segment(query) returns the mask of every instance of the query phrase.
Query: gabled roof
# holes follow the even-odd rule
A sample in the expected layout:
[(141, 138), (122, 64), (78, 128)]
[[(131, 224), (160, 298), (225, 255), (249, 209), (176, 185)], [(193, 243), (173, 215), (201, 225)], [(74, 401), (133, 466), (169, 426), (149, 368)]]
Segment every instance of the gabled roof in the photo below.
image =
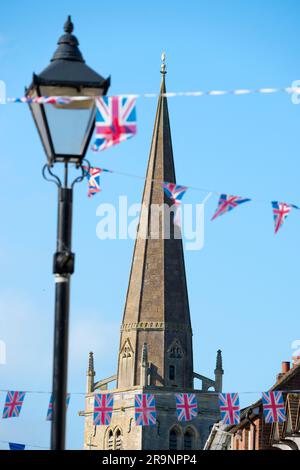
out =
[[(260, 399), (255, 402), (241, 411), (240, 423), (237, 425), (231, 425), (226, 428), (226, 431), (234, 433), (239, 429), (242, 428), (248, 424), (247, 415), (251, 419), (255, 419), (258, 415), (250, 411), (256, 408), (262, 408), (262, 399)], [(285, 388), (294, 377), (298, 374), (300, 374), (300, 364), (297, 364), (280, 378), (269, 390), (272, 391), (276, 391), (285, 390)], [(290, 394), (292, 391), (290, 389)]]
[(284, 431), (283, 429), (284, 434), (287, 433), (292, 433), (296, 432), (297, 416), (297, 414), (299, 406), (300, 399), (300, 395), (298, 394), (289, 393), (287, 396), (286, 405), (286, 412), (287, 420), (284, 424)]

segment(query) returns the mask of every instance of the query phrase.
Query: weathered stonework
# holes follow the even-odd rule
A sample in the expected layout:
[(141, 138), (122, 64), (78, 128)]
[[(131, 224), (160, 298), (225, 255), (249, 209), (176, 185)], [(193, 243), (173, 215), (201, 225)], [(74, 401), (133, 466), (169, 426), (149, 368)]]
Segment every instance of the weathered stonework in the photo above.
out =
[(127, 332), (135, 330), (166, 330), (176, 332), (182, 331), (186, 331), (188, 325), (184, 324), (177, 324), (161, 322), (149, 321), (151, 322), (128, 323), (124, 324), (121, 325), (121, 332)]
[[(193, 436), (192, 438), (192, 449), (201, 449), (204, 445), (210, 430), (213, 425), (219, 418), (217, 402), (217, 396), (199, 391), (195, 391), (199, 408), (199, 413), (197, 418), (188, 423), (179, 424), (176, 415), (174, 390), (160, 390), (148, 388), (141, 388), (137, 387), (130, 390), (117, 390), (108, 392), (115, 392), (114, 399), (114, 411), (110, 426), (93, 426), (92, 419), (94, 394), (87, 395), (86, 400), (85, 450), (102, 450), (107, 449), (116, 450), (116, 436), (118, 429), (121, 432), (120, 449), (127, 450), (165, 450), (169, 449), (170, 441), (170, 431), (175, 429), (178, 434), (178, 450), (184, 449), (184, 435), (188, 429)], [(157, 419), (157, 425), (148, 427), (136, 426), (134, 419), (134, 395), (137, 393), (152, 393), (156, 396)], [(112, 432), (112, 440), (109, 441), (110, 432)], [(182, 392), (185, 390), (176, 390)]]
[[(167, 209), (173, 202), (167, 198), (159, 181), (176, 182), (169, 119), (163, 68), (163, 74), (144, 190), (142, 207), (121, 328), (117, 375), (92, 385), (94, 370), (88, 370), (88, 383), (85, 412), (85, 449), (92, 449), (186, 449), (200, 449), (204, 444), (210, 428), (219, 417), (219, 411), (216, 392), (222, 390), (222, 359), (219, 351), (215, 373), (215, 381), (194, 372), (193, 365), (192, 334), (182, 241), (174, 222)], [(93, 409), (94, 393), (108, 393), (107, 384), (116, 378), (116, 389), (108, 391), (114, 394), (114, 411), (110, 426), (93, 426)], [(152, 393), (156, 396), (157, 422), (156, 426), (136, 426), (134, 416), (134, 397), (135, 393)], [(177, 421), (175, 406), (175, 392), (191, 392), (196, 394), (199, 410), (198, 416), (189, 423), (182, 424)], [(151, 212), (154, 203), (162, 207), (159, 227), (153, 227)], [(202, 390), (194, 390), (194, 377), (202, 380)], [(153, 234), (153, 229), (157, 237), (146, 237), (141, 234)], [(169, 227), (171, 236), (167, 237)]]

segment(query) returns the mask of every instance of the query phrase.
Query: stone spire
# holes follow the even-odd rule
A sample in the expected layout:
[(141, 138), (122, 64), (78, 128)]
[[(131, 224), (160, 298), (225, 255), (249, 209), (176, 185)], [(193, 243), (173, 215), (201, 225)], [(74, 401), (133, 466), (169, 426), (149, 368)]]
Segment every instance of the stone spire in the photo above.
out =
[(89, 355), (88, 367), (87, 374), (87, 393), (91, 393), (93, 392), (94, 384), (94, 378), (95, 374), (94, 365), (94, 359), (93, 352), (90, 352)]
[(223, 351), (219, 350), (217, 352), (216, 364), (215, 375), (215, 389), (217, 392), (221, 392), (222, 390), (222, 382), (224, 371), (222, 367), (222, 352)]
[[(175, 235), (177, 231), (170, 216), (169, 209), (171, 202), (165, 195), (160, 182), (176, 182), (172, 146), (167, 98), (163, 95), (166, 93), (165, 78), (166, 73), (165, 56), (163, 54), (161, 70), (162, 77), (151, 147), (143, 196), (143, 201), (137, 236), (134, 251), (121, 332), (118, 371), (118, 388), (140, 385), (143, 344), (147, 343), (148, 358), (150, 370), (150, 385), (192, 388), (193, 379), (192, 336), (183, 251), (182, 240)], [(154, 215), (157, 208), (161, 208), (158, 231)]]

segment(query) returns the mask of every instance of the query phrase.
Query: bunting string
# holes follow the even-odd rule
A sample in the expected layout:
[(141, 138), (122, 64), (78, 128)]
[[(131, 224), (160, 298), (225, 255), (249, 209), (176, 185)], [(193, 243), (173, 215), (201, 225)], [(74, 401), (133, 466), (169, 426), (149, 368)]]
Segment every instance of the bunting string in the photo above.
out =
[[(37, 391), (31, 390), (29, 391), (25, 391), (26, 395), (31, 394), (43, 394), (51, 396), (52, 392), (50, 391)], [(238, 391), (239, 395), (252, 394), (262, 394), (261, 390), (254, 390), (250, 391)], [(282, 394), (283, 393), (289, 393), (300, 394), (300, 389), (281, 389)], [(205, 392), (205, 391), (198, 390), (200, 391), (202, 395), (206, 395), (210, 396), (219, 394), (219, 392), (209, 391)], [(78, 396), (86, 396), (88, 392), (71, 392), (67, 394), (71, 396), (73, 395)], [(2, 392), (6, 393), (11, 390), (7, 389), (2, 389), (0, 392)], [(128, 393), (119, 392), (115, 392), (120, 395), (124, 396)]]
[[(134, 394), (135, 424), (138, 426), (155, 426), (157, 419), (157, 411), (155, 395), (150, 393)], [(282, 391), (272, 391), (262, 392), (262, 409), (265, 422), (269, 424), (276, 423), (283, 423), (286, 419), (285, 404)], [(95, 393), (94, 399), (93, 420), (94, 426), (109, 426), (114, 412), (114, 393)], [(222, 422), (227, 425), (237, 425), (240, 421), (240, 405), (238, 393), (218, 393), (219, 403), (219, 408)], [(198, 408), (197, 398), (195, 393), (175, 393), (175, 408), (178, 422), (187, 422), (191, 421), (197, 417), (201, 408)]]
[[(287, 420), (286, 411), (286, 407), (287, 403), (284, 399), (283, 393), (290, 394), (300, 394), (300, 390), (271, 390), (264, 392), (260, 392), (261, 396), (261, 403), (259, 406), (262, 411), (264, 419), (267, 424), (282, 423)], [(94, 405), (92, 410), (93, 426), (109, 426), (114, 412), (114, 401), (116, 396), (124, 400), (128, 399), (128, 393), (111, 391), (94, 393)], [(155, 394), (149, 393), (134, 394), (134, 408), (135, 424), (138, 426), (155, 426), (157, 422), (157, 410)], [(241, 413), (239, 397), (239, 393), (209, 392), (202, 392), (201, 395), (218, 396), (219, 410), (222, 422), (226, 425), (238, 425), (241, 417)], [(174, 405), (178, 422), (189, 422), (196, 418), (206, 410), (198, 405), (197, 397), (197, 393), (174, 393)], [(2, 418), (16, 418), (20, 416), (21, 411), (26, 392), (7, 391)], [(7, 441), (0, 441), (8, 444), (10, 450), (25, 450), (26, 445), (24, 444)], [(52, 420), (52, 410), (53, 400), (51, 395), (46, 418), (47, 422)], [(67, 408), (70, 400), (70, 394), (66, 395)], [(41, 446), (30, 445), (26, 444), (31, 447), (42, 448)], [(243, 393), (259, 393), (257, 392), (240, 392)]]
[[(267, 424), (282, 423), (287, 420), (286, 413), (286, 407), (283, 396), (282, 391), (270, 391), (262, 393), (262, 408), (264, 419)], [(157, 415), (156, 400), (154, 394), (146, 393), (135, 394), (134, 399), (135, 423), (138, 426), (155, 426), (157, 422)], [(109, 426), (114, 412), (114, 393), (96, 393), (94, 397), (93, 422), (93, 426)], [(226, 425), (238, 425), (240, 421), (241, 413), (238, 393), (218, 393), (219, 403), (219, 409), (221, 417), (221, 421)], [(198, 406), (196, 394), (192, 393), (175, 393), (175, 408), (178, 422), (189, 422), (196, 418), (202, 412)], [(25, 450), (25, 444), (19, 444), (7, 441), (0, 441), (9, 445), (10, 450)], [(43, 448), (40, 446), (32, 446), (30, 447)]]
[[(49, 417), (49, 414), (52, 414), (52, 408), (53, 402), (52, 397), (52, 393), (50, 392), (31, 391), (25, 392), (6, 390), (0, 390), (0, 392), (6, 392), (6, 397), (3, 412), (2, 419), (15, 418), (19, 417), (22, 408), (25, 400), (26, 395), (31, 394), (38, 394), (42, 393), (45, 394), (50, 395), (50, 399), (47, 410), (46, 420), (50, 422), (52, 417)], [(88, 394), (85, 392), (76, 392), (72, 393), (68, 393), (66, 399), (67, 408), (69, 407), (70, 399), (72, 395), (86, 396)], [(240, 395), (257, 395), (265, 392), (258, 391), (252, 390), (254, 391), (244, 391), (236, 392)], [(300, 389), (281, 389), (279, 393), (285, 393), (300, 394)], [(205, 391), (197, 390), (204, 396), (211, 396), (215, 395), (219, 396), (219, 392), (211, 391)], [(127, 392), (113, 392), (113, 391), (109, 394), (112, 396), (117, 395), (124, 399), (128, 396)], [(101, 396), (101, 393), (97, 394)], [(106, 394), (107, 398), (109, 396)], [(107, 403), (104, 405), (107, 406)]]
[[(220, 196), (225, 193), (216, 190), (210, 189), (204, 187), (194, 186), (181, 186), (191, 190), (196, 191), (204, 193), (208, 193), (203, 202), (205, 202), (213, 195)], [(131, 178), (145, 181), (147, 177), (143, 176), (126, 172), (104, 168), (100, 168), (101, 172), (103, 172)], [(251, 202), (259, 204), (270, 204), (270, 200), (251, 198)], [(152, 182), (161, 186), (169, 183), (162, 180), (156, 179), (151, 179)], [(294, 205), (294, 209), (299, 207)]]
[[(258, 203), (271, 204), (274, 219), (275, 235), (283, 224), (292, 209), (300, 210), (300, 207), (294, 204), (288, 204), (284, 202), (272, 201), (265, 201), (253, 199), (221, 193), (207, 189), (197, 187), (176, 185), (176, 184), (155, 179), (151, 179), (151, 181), (161, 186), (167, 196), (175, 207), (174, 225), (175, 224), (180, 226), (181, 212), (181, 205), (182, 199), (187, 190), (190, 189), (208, 193), (201, 204), (205, 204), (212, 194), (219, 196), (218, 206), (211, 220), (213, 221), (218, 217), (232, 210), (241, 204), (248, 202), (254, 202)], [(101, 172), (112, 173), (144, 180), (147, 178), (131, 174), (97, 167), (91, 167), (90, 172), (95, 172), (99, 176)], [(100, 192), (100, 187), (99, 187), (96, 192)]]
[[(179, 97), (191, 97), (214, 96), (234, 95), (238, 96), (254, 94), (274, 94), (279, 93), (296, 94), (300, 93), (300, 87), (289, 86), (291, 87), (272, 88), (270, 87), (251, 89), (243, 88), (245, 89), (221, 90), (206, 90), (174, 92), (168, 92), (160, 94), (156, 93), (128, 94), (117, 95), (113, 97), (127, 97), (136, 99), (137, 98), (157, 98), (161, 96), (168, 98)], [(59, 104), (63, 105), (73, 102), (92, 101), (90, 100), (100, 98), (102, 97), (80, 96), (49, 96), (35, 97), (33, 98), (24, 96), (22, 97), (10, 97), (6, 99), (6, 103), (17, 103), (40, 104)]]

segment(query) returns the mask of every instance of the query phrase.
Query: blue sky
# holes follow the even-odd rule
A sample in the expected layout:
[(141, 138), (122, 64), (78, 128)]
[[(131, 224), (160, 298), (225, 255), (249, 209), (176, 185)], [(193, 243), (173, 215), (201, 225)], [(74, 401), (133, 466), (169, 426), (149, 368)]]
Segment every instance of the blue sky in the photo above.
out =
[[(0, 25), (0, 79), (6, 80), (8, 96), (20, 96), (31, 80), (32, 71), (39, 72), (49, 63), (67, 15), (72, 15), (81, 50), (88, 64), (104, 76), (112, 75), (111, 94), (158, 92), (160, 79), (160, 55), (163, 49), (167, 54), (167, 87), (169, 91), (179, 91), (290, 86), (293, 80), (300, 78), (299, 63), (296, 46), (299, 42), (299, 2), (295, 0), (260, 0), (172, 1), (143, 3), (132, 1), (103, 4), (97, 1), (75, 2), (54, 0), (37, 7), (33, 0), (22, 2), (12, 0), (1, 6)], [(225, 391), (262, 391), (272, 385), (282, 360), (289, 360), (293, 353), (291, 342), (299, 338), (299, 245), (300, 215), (294, 210), (278, 235), (274, 236), (270, 204), (248, 204), (213, 222), (209, 221), (217, 203), (215, 195), (206, 204), (205, 243), (203, 250), (185, 254), (194, 339), (194, 370), (212, 377), (217, 349), (222, 348), (225, 369), (224, 386)], [(7, 364), (0, 366), (0, 389), (47, 391), (51, 390), (54, 286), (51, 272), (56, 232), (56, 190), (42, 179), (41, 170), (45, 157), (27, 105), (0, 105), (1, 168), (2, 172), (0, 191), (2, 227), (0, 233), (0, 338), (7, 344)], [(169, 99), (169, 105), (177, 179), (180, 184), (207, 188), (267, 201), (276, 199), (299, 204), (299, 137), (300, 107), (292, 104), (289, 95), (283, 94)], [(130, 203), (140, 202), (144, 182), (115, 175), (104, 175), (101, 180), (103, 192), (91, 200), (87, 198), (85, 183), (76, 187), (74, 202), (73, 248), (76, 253), (76, 271), (72, 281), (69, 378), (69, 392), (84, 393), (88, 351), (94, 350), (97, 378), (109, 376), (116, 370), (119, 333), (133, 248), (133, 240), (101, 241), (96, 237), (96, 209), (101, 202), (117, 204), (120, 195), (127, 195)], [(129, 173), (145, 175), (157, 100), (140, 98), (138, 102), (138, 135), (126, 143), (97, 155), (89, 153), (91, 163)], [(50, 429), (45, 420), (49, 394), (27, 394), (20, 418), (0, 422), (0, 440), (48, 446)], [(83, 420), (77, 413), (84, 408), (83, 395), (72, 395), (68, 415), (68, 448), (83, 448)], [(203, 194), (190, 190), (185, 197), (187, 203), (201, 202)], [(240, 394), (243, 406), (257, 398), (257, 394)], [(2, 392), (0, 398), (0, 410), (6, 395)]]

